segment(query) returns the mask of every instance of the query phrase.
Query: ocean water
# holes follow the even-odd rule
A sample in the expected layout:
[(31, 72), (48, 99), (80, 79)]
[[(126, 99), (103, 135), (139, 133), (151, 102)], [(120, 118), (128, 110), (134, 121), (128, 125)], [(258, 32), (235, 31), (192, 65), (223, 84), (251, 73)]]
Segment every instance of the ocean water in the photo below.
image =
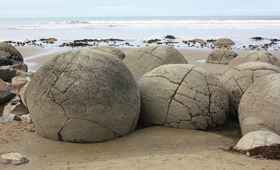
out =
[(141, 41), (158, 38), (161, 39), (167, 35), (173, 35), (178, 38), (178, 41), (184, 40), (199, 39), (207, 40), (208, 39), (229, 38), (236, 42), (237, 45), (259, 44), (249, 38), (254, 37), (263, 37), (267, 39), (275, 38), (280, 39), (280, 16), (241, 17), (212, 17), (208, 16), (206, 17), (149, 17), (97, 18), (47, 18), (25, 19), (0, 19), (0, 41), (21, 41), (53, 37), (65, 42), (80, 39), (96, 39), (117, 38), (129, 41)]

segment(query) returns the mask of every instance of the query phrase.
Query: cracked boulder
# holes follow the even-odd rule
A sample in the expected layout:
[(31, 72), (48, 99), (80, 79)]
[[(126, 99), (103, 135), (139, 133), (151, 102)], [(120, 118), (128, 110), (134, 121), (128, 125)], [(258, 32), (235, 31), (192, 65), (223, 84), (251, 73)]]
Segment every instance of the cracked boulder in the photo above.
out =
[(238, 65), (243, 63), (250, 62), (262, 62), (274, 65), (278, 67), (280, 67), (280, 60), (270, 53), (265, 51), (248, 51), (250, 52), (246, 52), (239, 55), (231, 61), (227, 67), (225, 72), (226, 72)]
[(225, 87), (228, 93), (229, 97), (229, 102), (230, 116), (234, 118), (238, 118), (238, 110), (240, 101), (243, 95), (250, 86), (252, 84), (256, 81), (262, 78), (263, 76), (267, 75), (280, 73), (280, 68), (272, 65), (270, 64), (259, 62), (247, 62), (249, 63), (244, 63), (239, 65), (235, 67), (229, 71), (223, 74), (221, 80)]
[(255, 131), (248, 133), (241, 138), (238, 142), (235, 147), (235, 149), (239, 149), (243, 150), (250, 149), (261, 146), (268, 146), (274, 144), (280, 144), (280, 136), (274, 133), (267, 131)]
[(80, 50), (73, 50), (55, 57), (39, 69), (26, 88), (25, 95), (26, 102), (32, 119), (36, 127), (36, 131), (44, 137), (56, 140), (71, 142), (100, 142), (114, 139), (134, 131), (137, 123), (140, 112), (140, 93), (135, 80), (130, 72), (123, 62), (111, 54), (99, 50), (89, 49), (82, 49)]
[(14, 47), (11, 45), (7, 43), (0, 43), (0, 66), (11, 65), (19, 64), (23, 63), (23, 58), (19, 51)]
[(212, 43), (216, 46), (228, 46), (235, 45), (235, 44), (231, 39), (225, 38), (221, 38), (216, 41)]
[(227, 121), (228, 109), (228, 95), (222, 83), (210, 72), (202, 68), (189, 64), (167, 64), (159, 67), (147, 73), (137, 82), (141, 93), (141, 107), (140, 122), (145, 125), (162, 125), (175, 128), (188, 129), (197, 129), (206, 130), (223, 124)]
[(232, 51), (225, 49), (219, 49), (214, 51), (209, 54), (206, 60), (206, 63), (219, 64), (226, 64), (226, 65), (238, 55), (238, 54)]
[(280, 74), (271, 74), (273, 75), (268, 75), (257, 81), (250, 86), (244, 94), (240, 102), (239, 109), (239, 113), (238, 113), (241, 130), (243, 135), (253, 131), (262, 130), (266, 130), (271, 131), (279, 135), (280, 135), (280, 116), (279, 112), (280, 108), (280, 93), (279, 89), (280, 81)]
[(188, 63), (182, 54), (178, 51), (172, 47), (164, 46), (147, 46), (136, 50), (128, 54), (123, 61), (129, 69), (133, 75), (136, 81), (137, 81), (146, 73), (162, 65), (169, 64), (186, 64)]
[(91, 48), (93, 49), (100, 50), (114, 55), (120, 59), (121, 60), (123, 60), (125, 58), (125, 54), (119, 49), (111, 46), (100, 46), (96, 47)]

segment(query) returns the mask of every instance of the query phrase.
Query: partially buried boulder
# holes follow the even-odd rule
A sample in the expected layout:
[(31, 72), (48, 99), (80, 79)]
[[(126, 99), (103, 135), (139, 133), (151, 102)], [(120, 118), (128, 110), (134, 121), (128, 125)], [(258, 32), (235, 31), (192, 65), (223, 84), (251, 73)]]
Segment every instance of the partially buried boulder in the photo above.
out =
[(240, 149), (244, 150), (246, 149), (250, 149), (261, 146), (268, 146), (274, 144), (280, 144), (280, 136), (274, 133), (267, 131), (254, 131), (249, 133), (248, 133), (241, 138), (238, 142), (235, 147), (235, 149)]
[(274, 56), (270, 53), (265, 51), (248, 51), (250, 52), (246, 52), (239, 55), (230, 62), (226, 69), (226, 71), (228, 71), (238, 65), (243, 63), (250, 62), (263, 62), (274, 65), (278, 67), (280, 67), (280, 60)]
[(96, 47), (91, 48), (93, 49), (100, 50), (114, 55), (120, 59), (121, 60), (123, 60), (125, 58), (125, 54), (119, 49), (111, 46), (100, 46)]
[(214, 51), (209, 54), (206, 60), (206, 63), (219, 64), (227, 64), (231, 62), (238, 54), (232, 51), (225, 49), (219, 49)]
[(279, 74), (280, 72), (280, 68), (272, 65), (270, 64), (258, 62), (247, 62), (249, 63), (244, 63), (239, 65), (235, 67), (229, 71), (223, 74), (221, 80), (225, 87), (227, 91), (229, 96), (230, 116), (234, 118), (237, 118), (238, 114), (238, 110), (240, 101), (243, 95), (250, 86), (256, 81), (262, 78), (263, 76), (273, 74)]
[(273, 75), (268, 75), (257, 81), (250, 86), (244, 94), (240, 102), (239, 109), (239, 113), (238, 113), (241, 130), (243, 135), (253, 131), (264, 130), (272, 131), (280, 136), (280, 113), (279, 115), (280, 105), (279, 101), (280, 99), (280, 93), (279, 89), (280, 79), (280, 74), (271, 74)]
[(216, 46), (221, 46), (219, 47), (224, 46), (228, 46), (235, 45), (235, 44), (231, 39), (225, 38), (221, 38), (216, 41), (212, 43)]
[(123, 61), (129, 69), (133, 75), (136, 81), (137, 81), (146, 73), (162, 65), (169, 64), (186, 64), (188, 63), (182, 54), (178, 51), (172, 47), (164, 46), (148, 46), (136, 50), (128, 54)]
[(7, 43), (0, 43), (0, 66), (7, 65), (13, 65), (23, 63), (23, 58), (19, 51), (14, 47), (11, 45)]
[(141, 109), (140, 122), (146, 125), (162, 125), (170, 127), (188, 129), (197, 129), (206, 130), (210, 128), (222, 125), (226, 122), (228, 113), (228, 95), (222, 83), (210, 72), (194, 65), (186, 64), (170, 64), (161, 66), (145, 74), (138, 82), (139, 87), (141, 94)]
[(57, 56), (41, 67), (31, 80), (25, 91), (25, 98), (32, 119), (36, 127), (36, 131), (41, 135), (47, 138), (64, 141), (73, 142), (100, 142), (114, 139), (127, 134), (135, 129), (140, 112), (140, 93), (136, 83), (132, 75), (124, 63), (113, 55), (99, 50), (89, 49), (83, 49), (79, 50), (74, 50)]

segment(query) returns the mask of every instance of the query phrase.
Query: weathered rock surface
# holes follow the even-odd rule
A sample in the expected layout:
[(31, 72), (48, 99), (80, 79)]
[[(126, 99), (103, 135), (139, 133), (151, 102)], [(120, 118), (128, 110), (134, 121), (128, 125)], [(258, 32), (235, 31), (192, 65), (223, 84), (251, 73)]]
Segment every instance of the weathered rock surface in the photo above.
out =
[(194, 65), (186, 64), (170, 64), (161, 66), (147, 73), (137, 82), (141, 93), (141, 111), (140, 120), (143, 124), (150, 125), (162, 125), (170, 127), (188, 129), (200, 129), (204, 130), (224, 124), (226, 122), (228, 113), (228, 95), (222, 83), (210, 72)]
[(280, 136), (280, 116), (279, 112), (280, 108), (280, 93), (279, 89), (280, 81), (280, 74), (273, 74), (264, 77), (251, 85), (244, 94), (240, 102), (239, 109), (239, 120), (243, 136), (244, 135), (253, 131), (264, 130), (268, 130), (272, 131)]
[(268, 146), (274, 144), (280, 144), (280, 136), (274, 133), (267, 131), (255, 131), (248, 133), (241, 138), (238, 142), (235, 147), (235, 149), (241, 149), (243, 150), (250, 149), (261, 146)]
[(9, 66), (1, 66), (0, 69), (0, 79), (4, 80), (5, 81), (10, 80), (14, 77), (16, 76), (17, 70), (9, 68), (11, 67)]
[(28, 72), (28, 66), (27, 65), (23, 63), (18, 63), (20, 64), (11, 65), (10, 68), (16, 70), (25, 71), (23, 72)]
[(128, 54), (123, 61), (129, 69), (133, 75), (136, 81), (137, 81), (146, 73), (162, 65), (169, 64), (186, 64), (188, 63), (182, 54), (174, 48), (166, 46), (147, 46), (149, 47), (144, 47), (136, 50)]
[(124, 63), (113, 55), (99, 50), (89, 49), (83, 49), (79, 50), (74, 50), (57, 56), (40, 68), (30, 82), (25, 91), (25, 99), (32, 119), (36, 127), (36, 131), (41, 135), (47, 138), (64, 141), (73, 142), (100, 142), (114, 139), (127, 134), (135, 129), (140, 112), (140, 93), (136, 83), (132, 75)]
[(27, 158), (18, 153), (7, 153), (9, 154), (5, 154), (1, 155), (0, 160), (1, 163), (6, 164), (20, 165), (21, 164), (27, 163), (30, 161)]
[(206, 60), (206, 63), (219, 64), (229, 64), (238, 54), (232, 51), (225, 49), (219, 49), (214, 51), (209, 54)]
[(221, 38), (216, 41), (212, 43), (216, 46), (226, 46), (235, 45), (235, 44), (231, 39), (225, 38)]
[(278, 67), (280, 67), (280, 60), (274, 56), (270, 53), (265, 51), (248, 51), (250, 52), (246, 52), (239, 55), (230, 62), (226, 69), (226, 71), (228, 71), (238, 65), (243, 63), (250, 62), (263, 62), (268, 63), (274, 65)]
[(125, 54), (119, 49), (111, 46), (100, 46), (96, 47), (91, 48), (93, 49), (100, 50), (114, 55), (120, 59), (121, 60), (123, 60), (125, 58)]
[(0, 66), (11, 65), (20, 64), (18, 63), (23, 63), (23, 58), (19, 51), (14, 47), (11, 45), (7, 43), (0, 43)]
[(10, 90), (10, 87), (7, 83), (0, 79), (0, 104), (3, 104), (11, 100), (16, 94), (17, 93), (15, 93)]
[(12, 86), (11, 90), (16, 93), (18, 94), (20, 92), (21, 88), (22, 88), (29, 82), (25, 77), (17, 76), (13, 78), (12, 79)]
[(272, 74), (276, 74), (280, 73), (280, 68), (272, 65), (270, 64), (259, 62), (247, 62), (249, 63), (244, 63), (239, 65), (235, 67), (229, 71), (223, 74), (221, 80), (225, 87), (227, 91), (229, 96), (230, 116), (236, 118), (238, 115), (238, 110), (240, 101), (243, 95), (250, 86), (252, 84), (256, 81), (262, 78), (263, 76)]

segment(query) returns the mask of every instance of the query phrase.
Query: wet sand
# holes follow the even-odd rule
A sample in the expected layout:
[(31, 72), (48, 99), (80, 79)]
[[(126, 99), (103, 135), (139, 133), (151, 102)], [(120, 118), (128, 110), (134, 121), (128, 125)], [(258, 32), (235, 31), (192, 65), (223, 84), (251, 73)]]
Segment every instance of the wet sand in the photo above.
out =
[[(206, 131), (189, 130), (160, 127), (157, 126), (139, 129), (128, 135), (115, 140), (101, 143), (83, 144), (61, 142), (44, 138), (35, 132), (34, 133), (23, 130), (24, 126), (16, 123), (2, 125), (2, 129), (11, 129), (7, 136), (8, 142), (0, 141), (0, 155), (8, 152), (15, 151), (27, 156), (30, 161), (26, 164), (17, 166), (0, 164), (0, 169), (70, 169), (120, 169), (124, 170), (145, 169), (172, 169), (176, 170), (185, 169), (222, 169), (250, 169), (255, 170), (270, 169), (279, 169), (280, 165), (280, 161), (263, 160), (251, 158), (244, 155), (237, 155), (222, 151), (220, 148), (227, 148), (231, 145), (235, 145), (236, 139)], [(190, 64), (194, 64), (203, 67), (215, 74), (223, 73), (227, 65), (221, 65), (201, 63), (196, 62), (197, 60), (206, 59), (211, 50), (190, 50), (178, 49), (186, 58)], [(30, 68), (34, 70), (61, 52), (57, 52), (49, 54), (49, 49), (29, 49), (19, 48), (19, 50), (25, 58), (42, 53), (47, 53), (48, 55), (28, 60), (34, 62), (38, 64)], [(126, 49), (121, 49), (126, 55), (135, 49)]]

